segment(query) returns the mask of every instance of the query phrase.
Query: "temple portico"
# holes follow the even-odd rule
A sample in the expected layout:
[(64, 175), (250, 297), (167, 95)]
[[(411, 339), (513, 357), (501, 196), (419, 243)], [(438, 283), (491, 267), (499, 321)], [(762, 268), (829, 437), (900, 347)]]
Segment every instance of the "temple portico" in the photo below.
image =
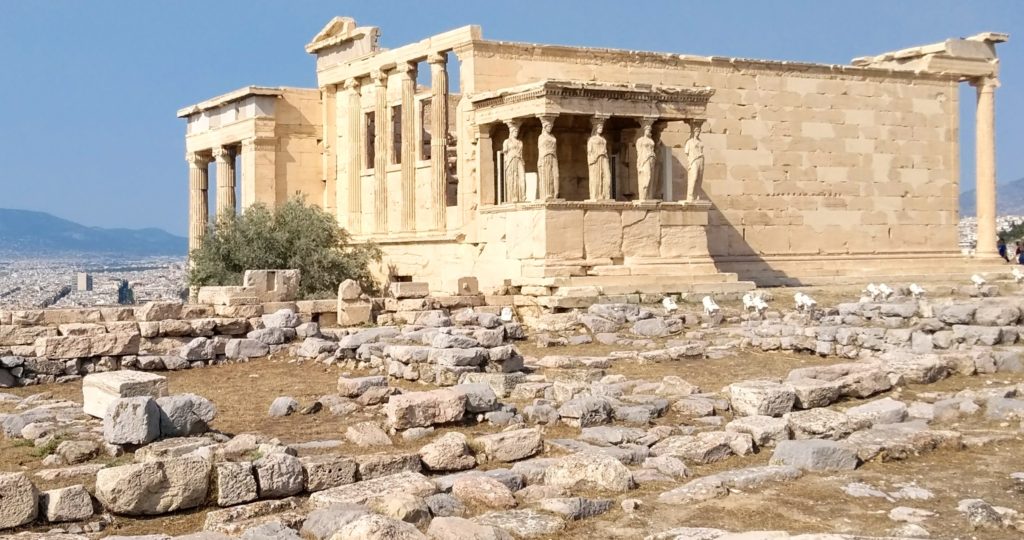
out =
[(214, 216), (237, 212), (257, 202), (272, 206), (285, 200), (290, 194), (303, 193), (316, 204), (322, 204), (323, 183), (316, 177), (310, 178), (310, 174), (319, 174), (318, 128), (307, 124), (319, 111), (320, 93), (316, 90), (247, 87), (178, 111), (178, 116), (187, 119), (186, 160), (189, 165), (189, 195), (190, 205), (189, 250), (197, 248), (210, 222), (210, 165), (214, 168), (213, 183), (216, 206)]

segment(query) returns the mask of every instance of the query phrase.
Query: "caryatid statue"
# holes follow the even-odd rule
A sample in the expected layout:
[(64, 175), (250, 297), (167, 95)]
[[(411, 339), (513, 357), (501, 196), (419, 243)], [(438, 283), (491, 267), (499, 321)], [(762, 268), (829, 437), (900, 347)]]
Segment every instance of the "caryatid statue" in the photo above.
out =
[(595, 117), (592, 121), (592, 134), (587, 143), (589, 190), (590, 200), (612, 200), (611, 189), (611, 179), (610, 164), (607, 147), (607, 140), (602, 136), (605, 120), (601, 117)]
[(557, 142), (552, 133), (554, 119), (550, 117), (541, 117), (542, 130), (538, 138), (538, 164), (537, 169), (538, 173), (540, 196), (541, 200), (559, 199), (559, 173), (557, 153)]
[(654, 198), (653, 190), (656, 159), (656, 144), (652, 137), (652, 123), (649, 119), (642, 120), (642, 134), (636, 141), (638, 186), (638, 200), (649, 200)]
[(691, 136), (686, 142), (683, 149), (687, 160), (687, 193), (686, 200), (691, 201), (698, 200), (697, 191), (703, 180), (704, 164), (704, 147), (703, 143), (700, 139), (702, 128), (700, 121), (693, 123), (691, 127)]
[(518, 138), (519, 126), (519, 121), (508, 121), (509, 137), (503, 142), (504, 169), (504, 202), (509, 203), (521, 202), (525, 200), (525, 165), (523, 157), (523, 142)]

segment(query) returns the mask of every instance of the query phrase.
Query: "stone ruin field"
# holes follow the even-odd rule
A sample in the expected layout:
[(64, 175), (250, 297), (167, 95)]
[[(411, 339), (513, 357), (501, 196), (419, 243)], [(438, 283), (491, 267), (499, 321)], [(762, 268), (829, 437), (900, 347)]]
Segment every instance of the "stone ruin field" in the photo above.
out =
[(152, 304), (128, 314), (79, 314), (90, 322), (59, 323), (33, 312), (0, 313), (0, 429), (0, 536), (15, 538), (366, 539), (647, 538), (651, 539), (898, 538), (1016, 538), (1024, 534), (1024, 356), (1024, 297), (1018, 284), (929, 286), (922, 299), (900, 291), (888, 298), (862, 299), (856, 289), (805, 290), (819, 302), (813, 310), (796, 311), (787, 289), (775, 289), (764, 314), (747, 311), (738, 301), (722, 302), (719, 313), (703, 314), (700, 305), (606, 304), (504, 320), (499, 306), (443, 307), (429, 298), (416, 299), (388, 317), (390, 327), (324, 328), (289, 310), (229, 317), (190, 306)]

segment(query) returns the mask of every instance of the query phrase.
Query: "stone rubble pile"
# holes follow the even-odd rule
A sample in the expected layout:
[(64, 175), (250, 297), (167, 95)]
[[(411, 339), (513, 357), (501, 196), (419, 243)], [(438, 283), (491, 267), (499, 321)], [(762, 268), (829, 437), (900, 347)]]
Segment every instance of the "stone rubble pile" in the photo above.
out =
[[(148, 516), (207, 506), (203, 538), (431, 539), (460, 538), (526, 538), (555, 536), (578, 520), (598, 520), (618, 508), (630, 514), (647, 503), (672, 508), (803, 481), (808, 474), (850, 471), (867, 462), (912, 459), (927, 452), (993, 444), (1013, 435), (973, 429), (966, 419), (1018, 427), (1024, 420), (1024, 384), (982, 384), (977, 388), (916, 392), (914, 399), (902, 397), (904, 386), (933, 384), (953, 375), (980, 376), (1019, 371), (1013, 342), (958, 341), (955, 347), (915, 349), (913, 333), (955, 332), (958, 326), (1015, 330), (1022, 313), (1012, 298), (989, 298), (934, 306), (935, 317), (923, 317), (921, 304), (897, 308), (867, 303), (814, 315), (751, 317), (736, 328), (723, 328), (731, 319), (698, 318), (627, 305), (593, 305), (584, 313), (558, 313), (525, 322), (557, 333), (622, 334), (617, 345), (643, 349), (599, 356), (550, 355), (524, 359), (509, 341), (526, 337), (523, 327), (482, 306), (454, 310), (395, 310), (392, 321), (404, 326), (324, 330), (286, 309), (263, 315), (250, 341), (284, 333), (302, 341), (286, 345), (297, 356), (355, 371), (339, 377), (335, 393), (319, 399), (320, 409), (347, 419), (342, 436), (359, 451), (332, 451), (343, 442), (313, 441), (290, 444), (256, 434), (228, 435), (208, 430), (216, 412), (211, 402), (195, 395), (171, 395), (158, 375), (130, 371), (92, 374), (83, 379), (84, 404), (51, 400), (44, 395), (22, 398), (0, 394), (0, 424), (6, 437), (22, 437), (39, 447), (60, 440), (41, 478), (72, 478), (76, 484), (40, 493), (27, 473), (0, 474), (0, 529), (35, 523), (81, 522), (98, 519), (93, 504), (114, 515)], [(703, 389), (675, 375), (636, 379), (610, 371), (622, 363), (696, 361), (747, 345), (763, 348), (764, 329), (792, 326), (792, 336), (808, 336), (821, 357), (818, 342), (835, 343), (849, 330), (858, 350), (852, 362), (832, 363), (819, 357), (779, 379), (734, 379), (722, 388)], [(967, 498), (949, 510), (971, 527), (1021, 532), (1024, 521), (1014, 510)], [(893, 502), (894, 538), (926, 535), (930, 511), (897, 504), (897, 496), (880, 494)], [(812, 538), (778, 531), (734, 534), (718, 529), (675, 528), (647, 536), (652, 539), (755, 538)], [(134, 450), (134, 462), (106, 467), (90, 463), (98, 454), (114, 455)], [(285, 415), (298, 411), (299, 403), (282, 395), (270, 409)], [(882, 329), (879, 348), (860, 345), (874, 329)], [(399, 379), (433, 385), (418, 392), (398, 387)], [(393, 449), (395, 436), (417, 447)], [(759, 452), (771, 453), (768, 462), (750, 463)], [(903, 330), (907, 340), (887, 339), (888, 333)], [(694, 473), (716, 463), (713, 474)], [(855, 488), (873, 496), (874, 487)]]

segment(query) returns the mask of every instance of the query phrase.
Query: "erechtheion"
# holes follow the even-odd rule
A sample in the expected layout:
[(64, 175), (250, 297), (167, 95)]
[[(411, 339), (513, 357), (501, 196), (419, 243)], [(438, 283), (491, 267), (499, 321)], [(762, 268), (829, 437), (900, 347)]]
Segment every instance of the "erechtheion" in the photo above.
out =
[[(192, 247), (200, 243), (209, 212), (208, 165), (216, 163), (217, 211), (235, 211), (257, 202), (273, 205), (299, 192), (334, 215), (357, 241), (375, 241), (386, 255), (381, 270), (396, 280), (428, 281), (432, 291), (455, 293), (459, 277), (476, 276), (485, 291), (508, 284), (525, 288), (596, 289), (603, 294), (746, 289), (756, 284), (815, 283), (846, 275), (887, 275), (924, 273), (965, 263), (957, 247), (960, 82), (977, 88), (977, 131), (978, 257), (995, 257), (994, 93), (999, 84), (996, 44), (1007, 40), (1006, 34), (985, 33), (831, 65), (490, 41), (477, 26), (463, 27), (390, 50), (378, 46), (380, 30), (338, 16), (311, 40), (305, 50), (316, 57), (318, 89), (246, 87), (180, 110), (187, 126)], [(240, 202), (235, 200), (235, 176), (240, 176)]]

